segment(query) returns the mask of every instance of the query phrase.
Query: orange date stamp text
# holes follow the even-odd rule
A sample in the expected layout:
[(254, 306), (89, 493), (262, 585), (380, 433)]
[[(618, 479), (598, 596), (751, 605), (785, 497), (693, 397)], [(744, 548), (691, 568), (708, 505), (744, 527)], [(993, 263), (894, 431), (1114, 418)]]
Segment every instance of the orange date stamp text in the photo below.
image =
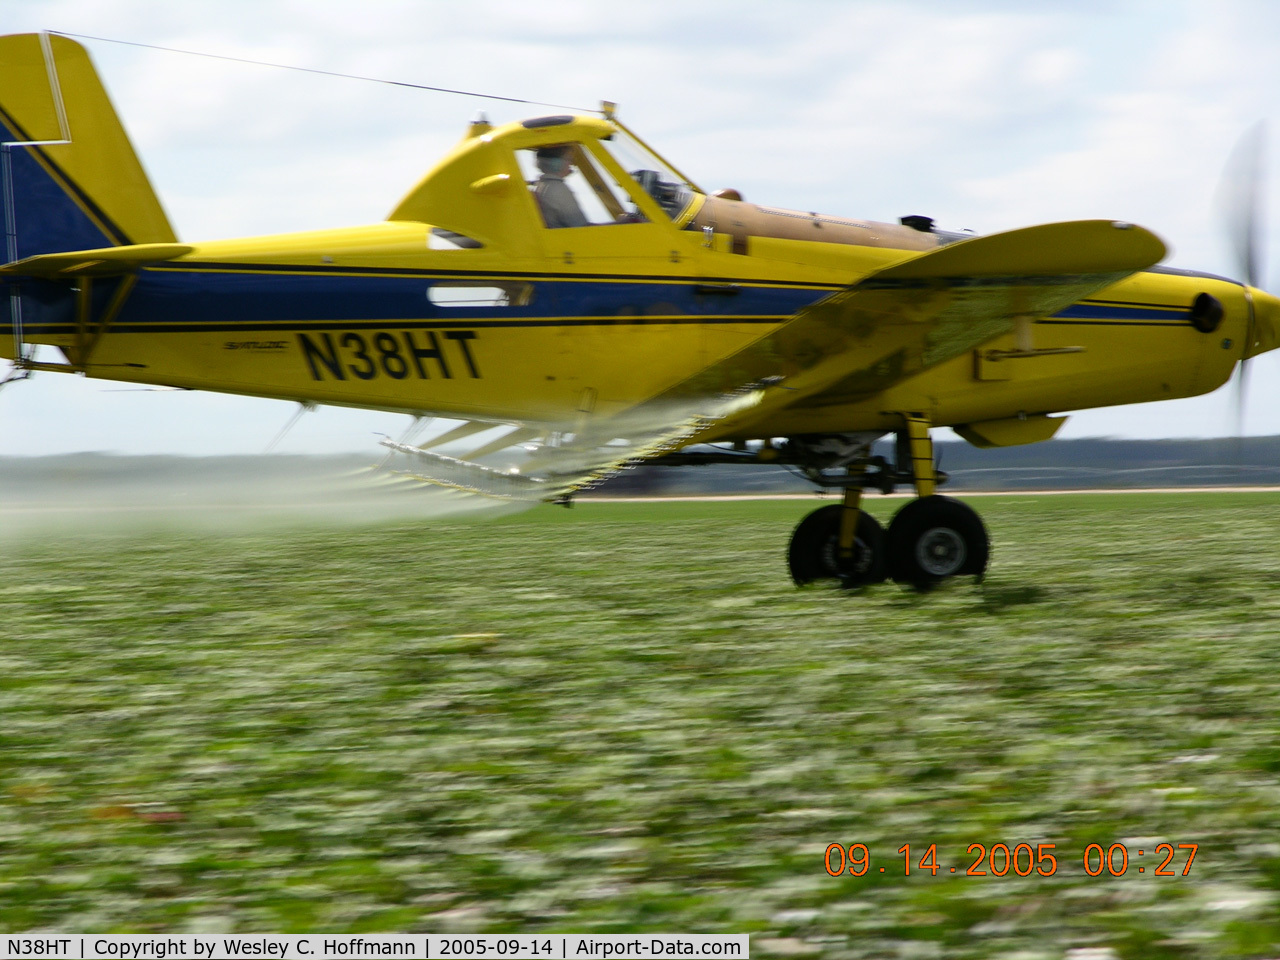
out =
[[(898, 848), (896, 857), (880, 865), (873, 864), (871, 852), (865, 843), (829, 844), (824, 853), (824, 868), (831, 877), (847, 875), (858, 877), (900, 872), (904, 876), (926, 873), (936, 877), (939, 873), (971, 877), (1039, 876), (1048, 877), (1058, 874), (1061, 854), (1054, 843), (996, 843), (991, 845), (975, 842), (968, 845), (967, 856), (951, 865), (939, 861), (936, 843), (930, 843), (915, 860), (909, 843)], [(1089, 877), (1120, 877), (1132, 872), (1162, 877), (1188, 876), (1198, 851), (1198, 843), (1161, 843), (1133, 848), (1119, 841), (1108, 845), (1095, 842), (1086, 845), (1079, 859), (1071, 858), (1068, 862), (1077, 864)], [(1177, 862), (1185, 854), (1185, 864)]]

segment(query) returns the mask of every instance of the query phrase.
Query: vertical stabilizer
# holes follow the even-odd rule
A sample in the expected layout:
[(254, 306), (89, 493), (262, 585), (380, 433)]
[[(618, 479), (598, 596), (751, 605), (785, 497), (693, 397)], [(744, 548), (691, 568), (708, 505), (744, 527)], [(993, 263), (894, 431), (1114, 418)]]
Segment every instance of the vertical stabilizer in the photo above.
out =
[(0, 36), (0, 185), (3, 189), (5, 239), (4, 260), (11, 261), (39, 254), (128, 244), (176, 241), (175, 235), (84, 48), (70, 39), (48, 34)]

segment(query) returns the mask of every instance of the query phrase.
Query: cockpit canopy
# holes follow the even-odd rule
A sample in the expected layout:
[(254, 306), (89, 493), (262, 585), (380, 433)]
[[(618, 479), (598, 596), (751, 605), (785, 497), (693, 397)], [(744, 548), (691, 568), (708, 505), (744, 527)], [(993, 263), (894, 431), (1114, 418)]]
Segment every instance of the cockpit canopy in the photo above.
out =
[[(646, 222), (650, 219), (637, 199), (640, 192), (652, 199), (667, 218), (679, 222), (700, 191), (666, 163), (626, 131), (620, 129), (602, 138), (537, 145), (515, 151), (524, 181), (531, 187), (548, 228)], [(524, 123), (547, 127), (560, 118), (544, 118)]]
[[(493, 129), (486, 123), (474, 124), (468, 137), (415, 187), (390, 216), (391, 220), (416, 220), (432, 224), (437, 230), (475, 239), (459, 246), (520, 241), (521, 221), (526, 238), (530, 227), (558, 228), (667, 222), (686, 228), (706, 198), (704, 192), (619, 124), (607, 119), (566, 115), (537, 118)], [(510, 207), (504, 214), (498, 206)]]

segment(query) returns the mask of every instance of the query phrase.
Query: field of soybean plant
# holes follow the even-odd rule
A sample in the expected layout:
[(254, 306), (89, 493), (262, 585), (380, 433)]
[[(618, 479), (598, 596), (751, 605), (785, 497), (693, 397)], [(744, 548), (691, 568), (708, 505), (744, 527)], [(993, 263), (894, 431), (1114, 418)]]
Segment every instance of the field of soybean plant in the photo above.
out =
[[(890, 584), (860, 592), (792, 587), (784, 570), (786, 537), (811, 502), (584, 503), (494, 519), (387, 521), (359, 526), (236, 527), (41, 534), (29, 524), (0, 546), (0, 931), (173, 932), (750, 932), (755, 957), (1274, 957), (1280, 935), (1280, 492), (975, 497), (994, 539), (986, 582), (961, 581), (922, 595)], [(871, 499), (870, 510), (885, 520), (900, 501)]]

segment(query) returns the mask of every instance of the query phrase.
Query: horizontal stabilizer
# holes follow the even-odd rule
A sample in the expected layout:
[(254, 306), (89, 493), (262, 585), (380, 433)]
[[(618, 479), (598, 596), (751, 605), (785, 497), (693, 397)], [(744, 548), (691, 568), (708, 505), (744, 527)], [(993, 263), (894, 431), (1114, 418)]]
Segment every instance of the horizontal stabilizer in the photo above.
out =
[(49, 279), (79, 276), (109, 276), (132, 272), (147, 264), (171, 260), (191, 252), (194, 248), (188, 245), (173, 243), (153, 243), (37, 255), (0, 266), (0, 275), (22, 276)]

